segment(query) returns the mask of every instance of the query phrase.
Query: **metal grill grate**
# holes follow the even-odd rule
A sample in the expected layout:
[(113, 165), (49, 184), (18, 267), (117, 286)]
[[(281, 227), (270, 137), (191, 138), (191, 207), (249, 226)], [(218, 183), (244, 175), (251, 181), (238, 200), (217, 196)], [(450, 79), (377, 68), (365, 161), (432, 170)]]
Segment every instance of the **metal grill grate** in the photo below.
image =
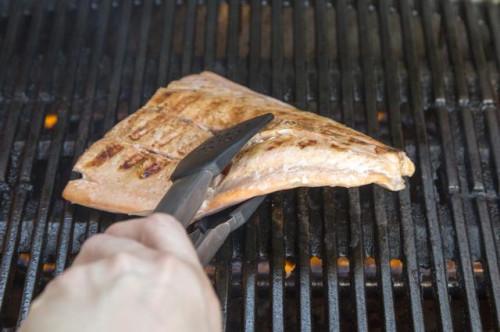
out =
[(0, 232), (0, 328), (10, 332), (26, 315), (31, 301), (54, 275), (61, 273), (77, 252), (84, 239), (123, 217), (66, 204), (60, 197), (73, 163), (89, 144), (147, 100), (157, 88), (185, 74), (208, 69), (305, 109), (339, 120), (385, 142), (406, 150), (418, 167), (405, 190), (395, 194), (374, 186), (352, 189), (301, 189), (272, 195), (251, 223), (231, 237), (208, 270), (221, 299), (226, 330), (283, 331), (396, 329), (491, 330), (500, 327), (500, 209), (500, 142), (498, 101), (500, 57), (500, 7), (490, 2), (360, 0), (269, 2), (260, 1), (88, 0), (0, 1)]

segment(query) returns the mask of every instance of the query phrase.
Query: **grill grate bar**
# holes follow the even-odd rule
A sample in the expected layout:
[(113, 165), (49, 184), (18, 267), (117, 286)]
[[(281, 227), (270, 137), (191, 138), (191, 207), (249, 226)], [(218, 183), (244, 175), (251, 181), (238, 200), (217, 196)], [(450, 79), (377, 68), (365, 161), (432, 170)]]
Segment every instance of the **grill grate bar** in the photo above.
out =
[(442, 329), (446, 331), (452, 331), (453, 327), (447, 281), (446, 270), (443, 254), (443, 248), (439, 223), (435, 202), (435, 195), (432, 182), (432, 172), (429, 147), (425, 124), (425, 120), (423, 112), (422, 95), (420, 84), (420, 72), (417, 62), (417, 52), (415, 40), (415, 29), (409, 5), (405, 0), (400, 3), (401, 11), (401, 19), (403, 31), (404, 49), (408, 65), (409, 76), (408, 76), (410, 92), (410, 102), (414, 115), (417, 143), (417, 148), (419, 156), (419, 164), (422, 177), (428, 233), (430, 238), (430, 244), (432, 255), (432, 261), (434, 268), (434, 280), (437, 291), (441, 324)]
[(337, 235), (335, 227), (335, 222), (336, 218), (335, 211), (331, 203), (334, 199), (333, 191), (330, 187), (323, 190), (324, 210), (324, 230), (325, 265), (324, 280), (327, 299), (327, 314), (329, 330), (332, 331), (339, 331), (341, 327), (340, 321), (339, 288), (337, 262), (338, 255), (337, 242)]
[[(358, 331), (368, 331), (368, 323), (366, 303), (364, 263), (365, 255), (363, 243), (363, 228), (361, 222), (361, 217), (360, 194), (357, 188), (348, 189), (349, 203), (349, 216), (351, 241), (350, 248), (352, 252), (354, 263), (353, 277), (354, 291), (354, 299), (356, 310), (357, 327)], [(353, 60), (352, 48), (347, 39), (348, 33), (348, 9), (346, 0), (340, 0), (337, 4), (337, 15), (338, 33), (341, 73), (341, 103), (343, 114), (343, 122), (350, 127), (355, 127), (354, 114), (354, 98), (353, 94), (354, 88), (353, 65), (352, 58)]]
[(227, 318), (229, 307), (230, 292), (231, 280), (230, 268), (231, 248), (232, 238), (231, 235), (219, 251), (216, 257), (216, 274), (215, 279), (216, 281), (215, 286), (221, 305), (223, 316), (223, 331), (228, 330), (227, 323)]
[[(417, 331), (423, 331), (425, 327), (423, 315), (422, 297), (420, 287), (420, 275), (419, 271), (416, 251), (415, 228), (414, 223), (412, 219), (409, 182), (406, 180), (406, 188), (398, 194), (399, 198), (400, 216), (402, 231), (403, 249), (406, 260), (406, 273), (412, 318), (413, 329)], [(399, 73), (397, 67), (393, 65), (397, 62), (393, 45), (394, 41), (391, 37), (392, 33), (389, 24), (389, 1), (385, 0), (380, 2), (379, 7), (381, 31), (382, 55), (384, 62), (384, 67), (386, 87), (387, 103), (390, 120), (390, 128), (393, 144), (400, 149), (404, 147), (403, 135), (401, 126)]]
[(231, 241), (226, 241), (222, 248), (219, 251), (216, 257), (216, 280), (215, 285), (218, 296), (221, 303), (222, 312), (223, 316), (223, 331), (228, 331), (227, 321), (228, 319), (230, 291), (231, 281), (230, 268), (229, 264), (230, 264), (231, 249), (230, 247)]
[[(85, 28), (87, 24), (89, 5), (87, 1), (81, 1), (78, 11), (79, 15), (75, 27), (75, 32), (70, 49), (70, 61), (65, 71), (67, 79), (71, 82), (75, 81), (80, 60), (79, 56), (81, 53), (80, 51), (84, 43)], [(70, 237), (73, 224), (73, 219), (72, 210), (66, 202), (64, 215), (59, 236), (59, 242), (57, 247), (55, 269), (55, 275), (60, 274), (66, 266), (70, 243)], [(53, 145), (56, 146), (57, 140), (62, 141), (66, 129), (67, 119), (69, 115), (69, 110), (74, 106), (71, 101), (74, 87), (70, 84), (64, 86), (62, 94), (62, 102), (60, 102), (58, 116), (59, 122), (57, 127)], [(60, 151), (54, 154), (60, 154)]]
[(459, 44), (457, 34), (455, 14), (451, 3), (444, 1), (444, 15), (449, 47), (451, 51), (451, 59), (455, 73), (455, 77), (459, 104), (461, 105), (460, 110), (465, 137), (466, 145), (468, 153), (468, 158), (471, 170), (471, 176), (473, 184), (473, 190), (484, 190), (479, 152), (471, 110), (466, 105), (469, 100), (469, 94), (467, 90), (463, 59), (461, 55), (463, 53)]
[[(31, 174), (35, 159), (36, 151), (42, 127), (46, 106), (37, 98), (34, 108), (30, 130), (21, 165), (19, 182), (22, 187), (25, 183), (31, 191), (32, 185), (32, 181)], [(56, 16), (57, 18), (52, 30), (51, 34), (54, 38), (50, 40), (49, 52), (43, 65), (44, 72), (41, 76), (41, 80), (35, 93), (36, 96), (40, 96), (41, 93), (49, 90), (52, 75), (51, 74), (56, 65), (58, 53), (62, 45), (65, 28), (65, 3), (61, 0), (58, 3)], [(25, 205), (25, 194), (20, 194), (24, 196), (14, 209), (21, 208)], [(13, 252), (9, 252), (9, 256), (6, 261), (12, 262), (12, 256)], [(18, 235), (16, 231), (16, 234), (12, 233), (13, 241), (17, 240)], [(26, 189), (19, 189), (23, 191)]]
[[(457, 232), (457, 243), (460, 254), (460, 264), (467, 301), (467, 309), (471, 331), (482, 331), (482, 327), (477, 296), (475, 289), (475, 285), (468, 237), (465, 224), (462, 201), (454, 194), (451, 199), (453, 218)], [(443, 68), (442, 55), (439, 51), (432, 29), (432, 11), (430, 1), (427, 0), (422, 3), (423, 20), (427, 50), (431, 65), (431, 69), (433, 76), (433, 93), (436, 103), (440, 100), (438, 97), (442, 92), (444, 85), (443, 77), (441, 68)], [(456, 167), (457, 162), (453, 150), (453, 143), (448, 112), (440, 102), (436, 107), (442, 142), (446, 167), (446, 173), (450, 191), (454, 193), (459, 190), (457, 170)], [(477, 182), (474, 181), (474, 187), (477, 188)], [(464, 110), (469, 114), (468, 110)], [(465, 122), (464, 124), (473, 122)]]
[(494, 104), (497, 99), (495, 91), (492, 87), (489, 75), (490, 67), (487, 65), (482, 41), (478, 29), (477, 7), (472, 5), (470, 2), (465, 2), (465, 16), (468, 29), (468, 33), (471, 50), (479, 80), (479, 85), (483, 104), (486, 108), (485, 112), (487, 120), (486, 122), (487, 126), (493, 154), (493, 160), (496, 166), (495, 170), (497, 179), (497, 190), (500, 190), (500, 146), (498, 139), (500, 132), (498, 125), (497, 112), (495, 108), (491, 108), (490, 105)]
[[(389, 234), (385, 203), (384, 191), (379, 187), (373, 186), (372, 200), (375, 211), (375, 218), (377, 227), (378, 265), (384, 313), (384, 323), (386, 331), (396, 331), (396, 322), (390, 265)], [(367, 118), (368, 128), (368, 134), (374, 137), (378, 136), (376, 93), (377, 88), (375, 74), (374, 70), (375, 66), (373, 39), (376, 37), (372, 34), (376, 31), (376, 27), (368, 16), (368, 5), (367, 1), (359, 1), (358, 5), (360, 37), (360, 44), (364, 82), (365, 102), (365, 107)]]
[[(55, 183), (55, 179), (57, 172), (63, 136), (63, 132), (67, 120), (65, 115), (62, 114), (61, 129), (58, 136), (54, 139), (50, 149), (51, 149), (40, 200), (40, 204), (36, 213), (34, 229), (32, 236), (32, 244), (30, 252), (30, 259), (28, 265), (19, 314), (19, 323), (25, 318), (28, 312), (30, 304), (35, 294), (37, 281), (40, 270), (40, 266), (47, 224), (48, 215)], [(100, 12), (100, 16), (98, 21), (99, 30), (97, 34), (95, 48), (91, 61), (91, 65), (85, 92), (86, 97), (91, 101), (93, 100), (96, 92), (97, 79), (99, 63), (104, 44), (107, 24), (111, 6), (111, 0), (107, 0), (103, 5), (104, 9)], [(82, 113), (78, 130), (78, 136), (75, 145), (75, 157), (80, 155), (85, 147), (89, 133), (90, 122), (92, 114), (92, 102), (88, 102)]]
[[(29, 37), (26, 46), (26, 50), (23, 57), (21, 69), (17, 75), (15, 84), (13, 86), (12, 94), (14, 99), (10, 104), (7, 111), (7, 117), (0, 141), (0, 151), (2, 151), (0, 158), (0, 182), (6, 182), (7, 171), (9, 158), (13, 143), (16, 131), (22, 111), (23, 104), (22, 100), (25, 95), (25, 91), (28, 86), (29, 77), (35, 58), (35, 52), (40, 41), (41, 28), (43, 25), (44, 17), (43, 13), (44, 1), (37, 1), (35, 7), (35, 12), (33, 22), (31, 23)], [(4, 61), (10, 60), (12, 51), (11, 47), (10, 40), (7, 40), (6, 56)], [(7, 66), (2, 62), (4, 69)], [(6, 76), (2, 76), (0, 79), (2, 79)]]
[[(110, 89), (107, 101), (107, 109), (104, 120), (104, 130), (106, 131), (110, 129), (116, 121), (116, 115), (120, 92), (120, 83), (121, 83), (123, 67), (126, 53), (127, 39), (129, 32), (132, 5), (131, 1), (125, 1), (122, 6), (122, 10), (120, 14), (121, 20), (120, 18), (119, 27), (120, 27), (116, 49), (115, 58), (113, 62), (113, 69), (110, 84)], [(166, 78), (162, 78), (158, 80), (161, 81), (166, 80)], [(163, 72), (160, 71), (160, 77)], [(161, 55), (166, 57), (169, 55)]]
[(483, 103), (488, 104), (492, 104), (496, 100), (489, 76), (489, 69), (486, 63), (484, 51), (482, 46), (481, 39), (478, 29), (479, 27), (477, 13), (476, 11), (477, 7), (472, 2), (466, 1), (464, 3), (465, 8), (464, 9), (467, 26), (471, 45), (471, 51), (476, 63), (476, 69), (479, 79), (479, 84)]
[[(283, 237), (284, 233), (283, 229), (284, 225), (283, 206), (283, 193), (272, 194), (272, 204), (273, 208), (272, 217), (272, 227), (271, 231), (272, 235), (271, 241), (272, 255), (271, 261), (272, 291), (272, 330), (276, 332), (285, 331), (284, 312), (284, 274), (283, 270), (284, 262), (284, 248)], [(271, 17), (272, 22), (271, 35), (272, 76), (271, 87), (272, 96), (278, 99), (283, 98), (283, 32), (282, 2), (278, 0), (272, 0)]]
[[(214, 71), (215, 67), (215, 58), (216, 50), (215, 52), (216, 42), (217, 14), (217, 1), (208, 1), (207, 4), (206, 25), (205, 44), (204, 59), (204, 63), (205, 69)], [(253, 8), (252, 10), (252, 17), (253, 15)]]
[(497, 5), (493, 2), (488, 2), (487, 5), (488, 21), (491, 26), (490, 31), (492, 32), (493, 36), (492, 36), (494, 43), (497, 66), (497, 68), (500, 68), (500, 13)]
[[(240, 82), (240, 76), (238, 70), (238, 64), (239, 46), (238, 42), (239, 30), (239, 24), (240, 2), (237, 0), (231, 0), (228, 4), (228, 20), (227, 43), (226, 56), (227, 64), (226, 68), (228, 78), (233, 81)], [(243, 238), (242, 228), (235, 231), (236, 232), (231, 233), (227, 241), (228, 257), (231, 257), (230, 261), (241, 260), (242, 252), (241, 242)], [(231, 311), (227, 313), (226, 319), (231, 320), (234, 311), (231, 298), (233, 293), (230, 287), (227, 295)], [(227, 273), (230, 286), (233, 282), (238, 282), (237, 278), (233, 277), (232, 270), (231, 271), (232, 265), (229, 265), (227, 270), (222, 273)], [(232, 326), (227, 325), (227, 331), (231, 330)]]
[[(160, 51), (158, 70), (158, 80), (157, 84), (160, 88), (160, 86), (166, 86), (168, 82), (167, 78), (170, 68), (172, 48), (172, 42), (173, 38), (175, 10), (176, 8), (175, 4), (175, 0), (167, 0), (164, 4), (162, 15), (165, 19), (162, 28), (162, 38), (161, 42)], [(208, 32), (207, 34), (207, 50), (208, 48)], [(210, 6), (211, 9), (214, 6)]]
[[(310, 247), (310, 230), (309, 228), (310, 218), (307, 201), (307, 190), (299, 190), (298, 195), (298, 216), (297, 220), (298, 224), (298, 255), (299, 300), (299, 322), (301, 331), (312, 331), (311, 295)], [(305, 7), (303, 1), (294, 1), (294, 37), (295, 79), (295, 105), (301, 109), (306, 109), (307, 90), (306, 89), (306, 44), (305, 33), (304, 29), (305, 23)], [(320, 110), (327, 105), (319, 105)], [(319, 93), (324, 93), (322, 89)]]
[[(249, 221), (245, 232), (245, 263), (243, 267), (243, 295), (244, 299), (243, 326), (245, 332), (251, 332), (256, 330), (256, 311), (257, 263), (257, 223), (261, 222), (260, 217), (256, 216), (254, 219)], [(250, 51), (248, 83), (250, 88), (255, 90), (259, 87), (257, 83), (258, 79), (257, 75), (258, 71), (260, 54), (260, 36), (261, 31), (260, 27), (261, 21), (261, 4), (260, 0), (253, 0), (251, 4), (251, 20), (250, 43)], [(207, 12), (210, 13), (210, 7)], [(211, 19), (215, 22), (215, 18)]]
[(283, 271), (284, 261), (283, 230), (283, 224), (284, 220), (283, 213), (283, 203), (282, 194), (278, 193), (272, 195), (272, 205), (273, 207), (271, 221), (272, 219), (272, 236), (271, 240), (272, 254), (271, 260), (272, 292), (272, 331), (285, 331), (284, 314), (284, 275)]
[(192, 61), (194, 45), (194, 23), (196, 19), (196, 0), (188, 0), (187, 4), (186, 13), (186, 18), (184, 28), (184, 40), (182, 60), (182, 76), (189, 74), (192, 65)]
[[(31, 127), (25, 148), (23, 159), (20, 172), (20, 182), (31, 183), (31, 177), (32, 169), (35, 158), (37, 143), (39, 140), (45, 108), (42, 101), (38, 98), (33, 107)], [(44, 70), (39, 83), (35, 92), (35, 96), (39, 97), (41, 93), (49, 88), (52, 76), (51, 74), (56, 64), (58, 52), (62, 45), (64, 32), (65, 18), (64, 11), (60, 10), (57, 14), (57, 20), (55, 23), (51, 35), (55, 37), (50, 41), (49, 52), (46, 57), (43, 67)], [(58, 8), (64, 9), (64, 4), (60, 1)]]
[(148, 39), (151, 22), (153, 5), (153, 0), (145, 0), (143, 4), (143, 8), (141, 20), (141, 24), (138, 43), (139, 41), (138, 51), (135, 64), (131, 99), (129, 113), (134, 112), (142, 106), (143, 99), (145, 67), (146, 64), (147, 48)]
[[(500, 284), (500, 277), (497, 263), (498, 259), (495, 245), (495, 241), (492, 235), (493, 229), (487, 208), (485, 203), (482, 199), (478, 198), (476, 202), (479, 218), (480, 227), (486, 259), (488, 273), (492, 286), (492, 301), (494, 305), (495, 314), (497, 325), (500, 326)], [(479, 84), (484, 104), (490, 104), (490, 98), (496, 100), (495, 94), (491, 87), (491, 82), (489, 76), (489, 67), (487, 66), (483, 46), (479, 37), (479, 33), (477, 29), (477, 24), (478, 20), (475, 6), (465, 3), (466, 18), (473, 57), (479, 77)], [(498, 139), (500, 132), (498, 128), (498, 121), (495, 108), (486, 106), (485, 110), (486, 122), (493, 154), (493, 158), (495, 162), (497, 175), (497, 180), (500, 179), (500, 153), (500, 146)]]
[(73, 165), (77, 161), (78, 157), (84, 152), (88, 142), (90, 127), (90, 122), (92, 118), (94, 103), (93, 103), (96, 93), (99, 70), (99, 62), (102, 55), (111, 6), (111, 0), (107, 0), (100, 5), (103, 7), (98, 20), (98, 30), (92, 55), (89, 72), (85, 87), (85, 100), (87, 100), (83, 108), (80, 118), (78, 129), (78, 135), (75, 142)]
[[(11, 281), (10, 276), (16, 245), (18, 241), (19, 231), (23, 211), (28, 193), (31, 189), (29, 185), (21, 183), (15, 188), (15, 198), (12, 205), (9, 218), (10, 222), (7, 226), (7, 235), (2, 252), (2, 256), (0, 268), (0, 309), (3, 307), (7, 285)], [(31, 36), (28, 42), (27, 50), (24, 59), (25, 68), (19, 75), (24, 77), (18, 78), (18, 82), (21, 80), (23, 88), (27, 85), (29, 71), (28, 68), (33, 61), (34, 53), (39, 41), (41, 27), (43, 26), (43, 13), (44, 1), (40, 1), (36, 9), (36, 15), (31, 30)], [(3, 137), (3, 141), (7, 146), (3, 145), (2, 150), (6, 168), (12, 140), (14, 139), (15, 128), (6, 127), (7, 135)], [(6, 125), (16, 126), (21, 112), (21, 105), (16, 102), (12, 104), (17, 106), (9, 109), (8, 121)], [(33, 149), (27, 146), (28, 150), (21, 163), (23, 171), (27, 168), (32, 158), (29, 150)], [(30, 131), (30, 136), (28, 140), (31, 144), (30, 146), (35, 146), (38, 134)], [(16, 91), (20, 91), (21, 84), (17, 83)], [(0, 178), (4, 175), (6, 171), (1, 171)], [(11, 51), (7, 48), (6, 52)]]
[[(315, 188), (308, 191), (314, 194), (316, 204), (324, 206), (323, 216), (319, 218), (319, 223), (324, 223), (323, 249), (324, 247), (324, 262), (323, 267), (326, 271), (324, 278), (327, 291), (327, 313), (328, 325), (330, 330), (339, 330), (341, 326), (340, 323), (340, 305), (339, 307), (340, 296), (337, 271), (337, 261), (338, 255), (336, 243), (336, 233), (333, 210), (326, 208), (334, 204), (333, 189), (327, 189), (317, 192)], [(326, 8), (326, 3), (321, 0), (316, 3), (315, 13), (316, 35), (315, 33), (316, 46), (317, 82), (317, 97), (318, 113), (327, 116), (332, 116), (330, 101), (329, 80), (329, 63), (327, 55), (327, 43), (326, 36), (327, 28), (325, 16)], [(314, 232), (316, 228), (321, 228), (322, 225), (315, 222), (310, 224), (310, 233)], [(297, 85), (297, 93), (302, 91), (306, 94), (306, 84), (301, 86)], [(305, 73), (295, 79), (306, 82), (306, 76)]]
[(491, 285), (491, 302), (493, 303), (495, 319), (496, 319), (496, 326), (500, 326), (500, 273), (498, 265), (498, 259), (493, 234), (494, 234), (490, 218), (485, 200), (481, 198), (477, 198), (476, 201), (479, 217), (481, 232), (486, 259), (488, 277)]
[(451, 200), (453, 217), (457, 235), (457, 241), (460, 258), (460, 264), (463, 282), (465, 286), (465, 290), (467, 301), (467, 309), (470, 327), (472, 331), (483, 331), (479, 309), (479, 307), (475, 285), (475, 281), (473, 271), (472, 262), (469, 245), (469, 239), (467, 235), (467, 229), (464, 218), (463, 204), (458, 197), (452, 195)]
[[(449, 129), (449, 123), (447, 111), (444, 107), (446, 102), (444, 89), (442, 53), (437, 51), (438, 45), (432, 28), (433, 24), (432, 20), (433, 14), (432, 3), (428, 0), (422, 2), (422, 14), (424, 32), (428, 58), (429, 58), (432, 78), (432, 93), (439, 118), (444, 120), (440, 122), (443, 133), (441, 137), (443, 141), (443, 146), (452, 146), (451, 133)], [(459, 190), (458, 177), (455, 158), (452, 155), (452, 149), (443, 148), (447, 176), (448, 188), (450, 192), (456, 192)], [(483, 186), (481, 180), (478, 180), (476, 172), (473, 172), (473, 177), (474, 187), (478, 187)], [(446, 130), (443, 130), (442, 126), (446, 126)], [(476, 162), (480, 159), (476, 159)]]
[(16, 245), (18, 241), (24, 206), (28, 191), (27, 186), (19, 186), (16, 190), (12, 205), (11, 211), (9, 213), (9, 221), (5, 233), (6, 239), (5, 237), (2, 253), (0, 269), (0, 312), (3, 307), (6, 296), (6, 290), (8, 285), (12, 283), (13, 279), (10, 274), (13, 263), (13, 257), (16, 251)]
[(484, 110), (485, 116), (486, 116), (487, 128), (491, 149), (493, 157), (493, 161), (495, 166), (495, 170), (497, 182), (497, 192), (500, 192), (500, 142), (497, 137), (500, 137), (500, 131), (498, 123), (498, 119), (497, 115), (499, 110), (494, 106), (486, 106)]
[(227, 62), (227, 74), (229, 78), (233, 80), (238, 81), (238, 55), (238, 46), (239, 24), (239, 12), (240, 8), (238, 0), (230, 0), (229, 5), (228, 39)]
[(455, 75), (454, 76), (455, 84), (457, 92), (457, 97), (459, 105), (464, 105), (469, 103), (470, 98), (467, 87), (465, 72), (464, 59), (459, 55), (463, 54), (461, 51), (458, 36), (458, 32), (456, 26), (456, 13), (453, 7), (453, 3), (449, 1), (442, 1), (443, 13), (447, 39), (448, 39), (448, 46), (450, 55), (451, 63), (453, 67)]
[(259, 89), (259, 74), (259, 60), (261, 53), (261, 24), (262, 20), (261, 15), (261, 0), (252, 0), (251, 5), (251, 17), (250, 44), (249, 57), (250, 55), (249, 64), (249, 76), (248, 74), (249, 85), (252, 89), (257, 90)]
[(255, 217), (249, 221), (245, 231), (245, 259), (243, 267), (243, 280), (242, 280), (244, 304), (243, 321), (243, 331), (247, 332), (256, 331), (256, 301), (257, 267), (257, 250), (256, 241), (257, 243), (256, 235), (257, 237), (256, 223), (259, 222), (258, 217)]
[(311, 284), (310, 261), (310, 224), (311, 220), (308, 207), (308, 195), (307, 191), (301, 189), (298, 193), (298, 214), (297, 218), (298, 226), (298, 265), (299, 290), (300, 294), (299, 301), (299, 317), (300, 331), (312, 331), (311, 308)]
[(483, 106), (487, 106), (485, 112), (487, 119), (486, 123), (487, 125), (494, 161), (497, 180), (497, 190), (500, 191), (500, 146), (498, 139), (500, 132), (498, 125), (497, 112), (495, 108), (491, 108), (490, 105), (494, 104), (497, 99), (495, 91), (492, 87), (489, 75), (490, 68), (486, 62), (483, 44), (478, 31), (478, 23), (477, 6), (472, 6), (471, 2), (465, 2), (465, 16), (468, 29), (468, 33), (471, 50), (479, 79), (479, 83)]
[[(17, 38), (19, 31), (19, 26), (22, 20), (23, 14), (28, 2), (20, 1), (15, 1), (11, 6), (11, 12), (9, 16), (8, 28), (3, 41), (2, 48), (2, 52), (0, 52), (0, 64), (1, 68), (6, 68), (9, 60), (10, 61), (16, 46)], [(3, 88), (4, 82), (6, 78), (7, 72), (5, 69), (0, 72), (0, 88)], [(9, 94), (4, 97), (11, 97)]]
[(431, 1), (425, 0), (421, 2), (422, 20), (422, 25), (424, 30), (426, 45), (430, 62), (432, 81), (432, 92), (434, 103), (440, 105), (445, 104), (445, 88), (443, 79), (443, 64), (441, 58), (436, 52), (438, 45), (434, 37), (432, 17), (433, 17), (433, 10)]

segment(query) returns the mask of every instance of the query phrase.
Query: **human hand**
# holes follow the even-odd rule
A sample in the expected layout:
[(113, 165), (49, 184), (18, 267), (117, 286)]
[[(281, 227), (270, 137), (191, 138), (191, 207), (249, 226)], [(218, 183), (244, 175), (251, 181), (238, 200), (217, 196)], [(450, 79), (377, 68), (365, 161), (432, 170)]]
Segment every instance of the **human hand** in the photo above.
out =
[(19, 332), (72, 331), (118, 331), (122, 332), (131, 331), (187, 331), (221, 331), (220, 306), (208, 279), (198, 260), (195, 250), (181, 225), (169, 215), (154, 214), (149, 217), (116, 223), (107, 229), (105, 233), (93, 236), (86, 241), (72, 266), (52, 281), (32, 304), (29, 315), (22, 325)]

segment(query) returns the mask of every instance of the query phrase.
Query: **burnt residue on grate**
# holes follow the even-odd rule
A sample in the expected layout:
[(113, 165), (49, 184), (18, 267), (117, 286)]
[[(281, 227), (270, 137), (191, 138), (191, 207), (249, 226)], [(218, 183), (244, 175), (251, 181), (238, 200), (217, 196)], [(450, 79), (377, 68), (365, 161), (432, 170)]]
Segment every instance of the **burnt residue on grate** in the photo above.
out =
[(120, 120), (137, 109), (159, 87), (186, 74), (207, 69), (309, 111), (333, 118), (407, 152), (418, 167), (405, 190), (395, 193), (373, 186), (354, 189), (330, 188), (300, 189), (272, 195), (246, 227), (233, 234), (208, 269), (222, 303), (225, 330), (265, 331), (360, 330), (376, 329), (397, 330), (492, 330), (500, 325), (500, 195), (500, 132), (499, 128), (500, 6), (491, 2), (362, 0), (268, 1), (81, 0), (2, 1), (0, 6), (0, 328), (14, 328), (26, 315), (31, 301), (51, 278), (65, 270), (84, 240), (122, 217), (67, 204), (60, 195), (71, 174), (71, 167), (84, 149)]

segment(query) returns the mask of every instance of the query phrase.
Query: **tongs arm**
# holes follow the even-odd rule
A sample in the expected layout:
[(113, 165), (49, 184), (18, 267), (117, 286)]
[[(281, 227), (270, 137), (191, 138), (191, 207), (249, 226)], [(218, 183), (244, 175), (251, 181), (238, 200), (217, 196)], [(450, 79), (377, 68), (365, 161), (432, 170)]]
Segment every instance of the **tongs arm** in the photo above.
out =
[[(199, 257), (200, 261), (203, 266), (207, 265), (211, 260), (227, 238), (229, 234), (240, 227), (249, 220), (256, 210), (267, 196), (257, 196), (241, 204), (236, 208), (231, 211), (224, 222), (213, 225), (213, 228), (206, 228), (210, 226), (205, 221), (210, 219), (202, 220), (200, 225), (195, 225), (195, 229), (190, 235)], [(216, 216), (214, 220), (216, 223), (220, 216)]]
[(173, 216), (186, 228), (194, 217), (201, 205), (214, 176), (209, 170), (203, 170), (184, 177), (174, 182), (169, 190), (165, 195), (157, 206), (156, 211), (160, 211), (169, 214)]
[(220, 132), (207, 140), (192, 151), (184, 158), (180, 161), (171, 176), (173, 183), (165, 195), (155, 209), (155, 212), (161, 212), (171, 214), (179, 220), (185, 228), (187, 227), (201, 206), (212, 180), (222, 172), (232, 159), (251, 138), (263, 128), (273, 119), (273, 115), (269, 113), (248, 120)]

